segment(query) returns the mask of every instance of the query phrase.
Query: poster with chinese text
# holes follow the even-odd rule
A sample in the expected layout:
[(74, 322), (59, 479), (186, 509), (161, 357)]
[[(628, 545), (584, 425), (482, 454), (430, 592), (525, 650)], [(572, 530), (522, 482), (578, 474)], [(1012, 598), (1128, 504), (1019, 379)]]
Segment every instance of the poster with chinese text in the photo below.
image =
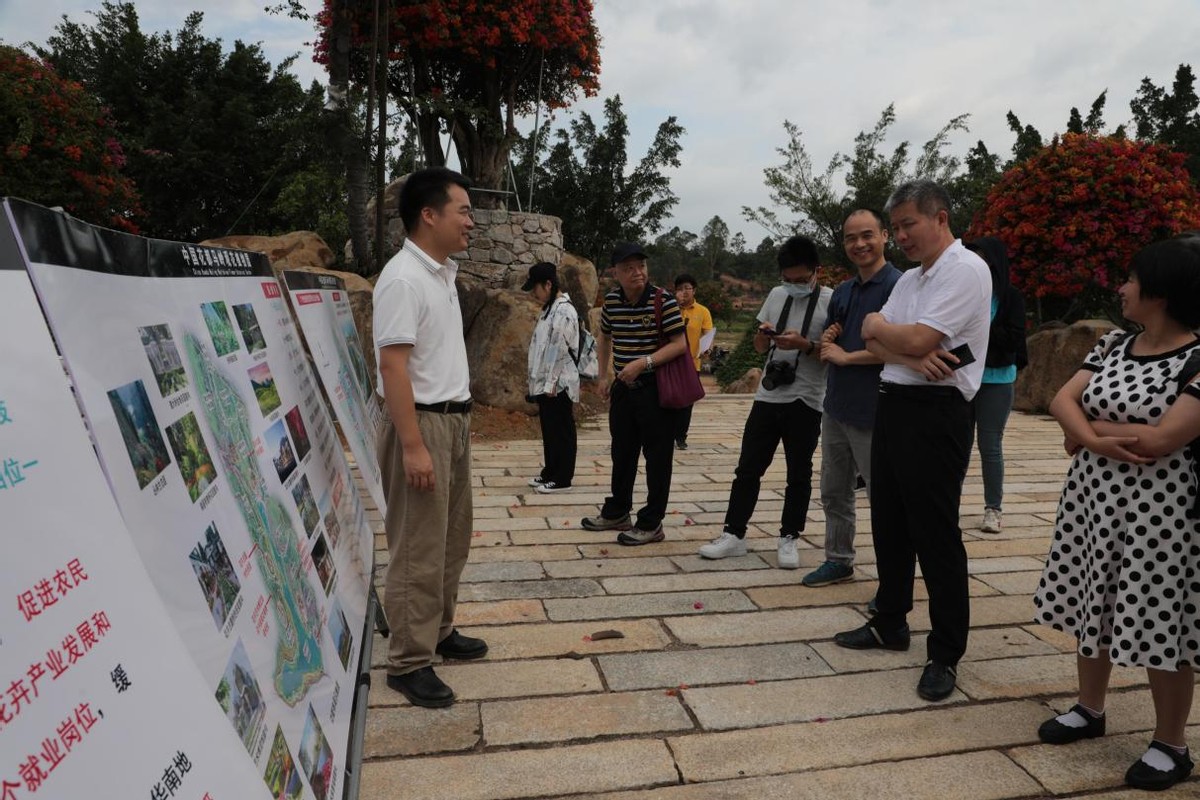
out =
[(0, 339), (10, 344), (0, 351), (0, 516), (5, 556), (0, 561), (0, 797), (8, 799), (89, 797), (166, 798), (267, 798), (269, 789), (244, 753), (165, 612), (136, 552), (100, 468), (9, 226), (0, 226)]
[(34, 205), (9, 201), (9, 215), (28, 256), (28, 268), (88, 420), (105, 473), (137, 549), (168, 612), (218, 705), (260, 774), (283, 795), (327, 800), (338, 795), (346, 756), (355, 673), (367, 603), (372, 553), (365, 512), (280, 289), (264, 255), (153, 240), (96, 228)]
[(382, 511), (385, 505), (380, 473), (375, 451), (376, 436), (382, 419), (382, 413), (373, 388), (345, 285), (338, 276), (289, 270), (283, 273), (295, 314), (345, 437), (355, 458), (364, 483), (377, 507)]

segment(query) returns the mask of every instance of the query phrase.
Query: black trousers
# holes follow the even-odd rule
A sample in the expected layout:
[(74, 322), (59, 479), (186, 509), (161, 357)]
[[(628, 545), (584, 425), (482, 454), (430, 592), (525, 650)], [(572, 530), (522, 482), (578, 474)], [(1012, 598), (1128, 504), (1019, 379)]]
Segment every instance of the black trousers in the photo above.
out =
[(675, 428), (674, 437), (676, 442), (686, 442), (690, 426), (694, 404), (681, 409), (674, 411), (675, 421)]
[(573, 412), (573, 404), (566, 391), (559, 391), (555, 396), (539, 395), (535, 398), (538, 406), (545, 467), (541, 472), (542, 481), (555, 483), (559, 488), (572, 485), (576, 465), (577, 445), (577, 435)]
[(878, 613), (873, 624), (884, 633), (902, 627), (913, 604), (914, 565), (919, 561), (928, 593), (932, 629), (927, 642), (927, 658), (943, 665), (955, 666), (966, 650), (969, 627), (969, 606), (967, 560), (959, 522), (961, 492), (969, 458), (973, 415), (971, 405), (953, 387), (912, 387), (884, 383), (880, 388), (872, 442), (871, 465), (871, 522), (879, 579), (876, 601)]
[(657, 389), (653, 376), (642, 375), (637, 382), (638, 386), (632, 388), (620, 381), (614, 381), (610, 393), (609, 421), (612, 459), (611, 494), (604, 503), (600, 514), (609, 519), (621, 517), (631, 512), (639, 458), (644, 455), (648, 491), (646, 504), (637, 511), (636, 526), (650, 531), (660, 525), (665, 515), (669, 498), (674, 446), (674, 412), (659, 407)]
[(743, 539), (759, 497), (761, 478), (772, 461), (778, 445), (782, 442), (786, 459), (787, 483), (781, 521), (780, 534), (794, 536), (805, 530), (806, 514), (811, 496), (812, 462), (821, 429), (821, 412), (812, 409), (799, 399), (789, 403), (754, 402), (744, 428), (739, 461), (736, 469), (723, 529)]

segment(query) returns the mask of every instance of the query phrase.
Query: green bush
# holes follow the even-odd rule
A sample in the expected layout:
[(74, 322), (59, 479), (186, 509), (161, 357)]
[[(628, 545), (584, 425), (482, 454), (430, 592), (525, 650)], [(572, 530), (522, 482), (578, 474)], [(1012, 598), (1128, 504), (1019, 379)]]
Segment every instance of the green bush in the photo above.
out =
[(754, 334), (758, 324), (756, 318), (746, 330), (738, 344), (721, 365), (715, 373), (715, 378), (723, 389), (740, 378), (751, 368), (761, 368), (764, 360), (764, 355), (756, 352), (753, 345)]

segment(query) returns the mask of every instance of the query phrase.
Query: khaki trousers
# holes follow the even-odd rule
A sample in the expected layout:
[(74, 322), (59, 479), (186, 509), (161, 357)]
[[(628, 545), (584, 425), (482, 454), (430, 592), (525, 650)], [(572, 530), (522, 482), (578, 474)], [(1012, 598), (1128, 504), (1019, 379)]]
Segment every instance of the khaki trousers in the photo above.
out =
[(468, 557), (473, 521), (470, 464), (469, 414), (444, 414), (417, 410), (418, 429), (433, 462), (435, 488), (429, 492), (419, 492), (406, 483), (402, 448), (390, 418), (385, 418), (376, 444), (386, 502), (385, 531), (390, 555), (385, 578), (384, 610), (390, 629), (387, 670), (392, 675), (402, 675), (431, 664), (437, 643), (452, 632), (460, 577)]

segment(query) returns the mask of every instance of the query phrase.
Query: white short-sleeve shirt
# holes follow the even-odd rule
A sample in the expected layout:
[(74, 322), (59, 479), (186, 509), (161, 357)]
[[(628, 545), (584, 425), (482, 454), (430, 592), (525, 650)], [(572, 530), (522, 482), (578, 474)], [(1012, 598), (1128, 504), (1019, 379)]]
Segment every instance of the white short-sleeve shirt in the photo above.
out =
[[(406, 240), (402, 248), (386, 265), (375, 286), (373, 294), (373, 322), (374, 344), (377, 365), (382, 347), (399, 344), (413, 345), (408, 362), (408, 371), (416, 403), (432, 404), (450, 401), (462, 402), (470, 399), (470, 382), (461, 311), (455, 284), (458, 265), (450, 258), (440, 265), (410, 240)], [(384, 394), (384, 383), (377, 366), (377, 387), (380, 395)]]
[(967, 343), (976, 360), (942, 381), (932, 383), (922, 374), (904, 365), (887, 363), (882, 370), (881, 381), (916, 386), (954, 386), (969, 402), (979, 389), (984, 371), (990, 326), (992, 281), (988, 266), (978, 255), (966, 249), (957, 238), (928, 269), (912, 268), (901, 276), (881, 313), (890, 324), (923, 324), (942, 333), (941, 349), (949, 350)]

